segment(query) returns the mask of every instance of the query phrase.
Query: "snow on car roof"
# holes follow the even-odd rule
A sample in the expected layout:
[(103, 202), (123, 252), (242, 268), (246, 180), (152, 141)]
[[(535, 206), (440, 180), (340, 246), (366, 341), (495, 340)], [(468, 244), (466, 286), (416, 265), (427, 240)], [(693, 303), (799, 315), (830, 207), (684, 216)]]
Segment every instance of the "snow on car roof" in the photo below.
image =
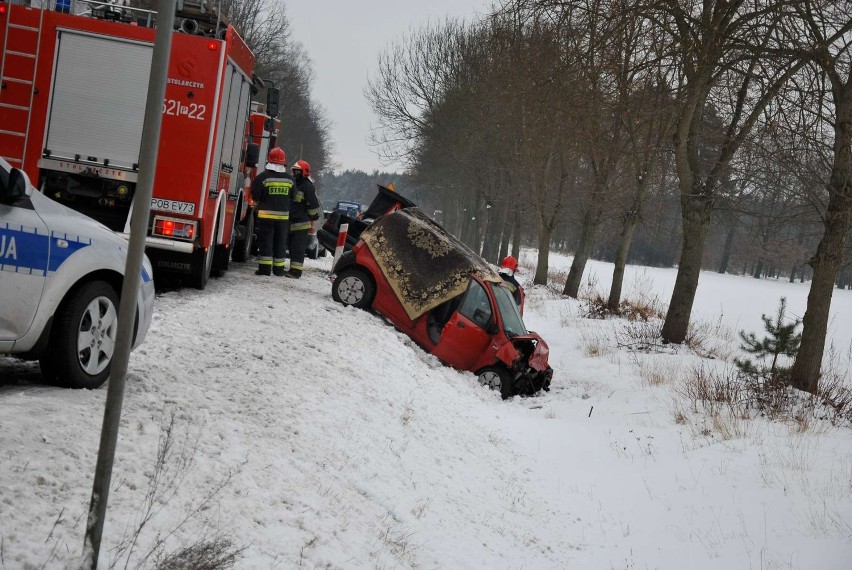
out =
[(440, 304), (463, 293), (467, 288), (471, 273), (475, 273), (485, 280), (500, 283), (502, 279), (485, 260), (416, 207), (409, 207), (382, 216), (360, 235), (363, 239), (408, 315), (413, 320)]

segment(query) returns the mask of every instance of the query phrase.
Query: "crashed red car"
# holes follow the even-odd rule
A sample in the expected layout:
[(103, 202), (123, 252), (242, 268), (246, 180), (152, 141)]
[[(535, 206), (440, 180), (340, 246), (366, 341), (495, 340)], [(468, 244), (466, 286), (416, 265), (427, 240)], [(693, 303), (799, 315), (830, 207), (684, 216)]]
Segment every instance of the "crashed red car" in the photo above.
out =
[(515, 301), (500, 277), (488, 263), (414, 206), (383, 215), (364, 230), (354, 247), (342, 255), (334, 267), (336, 277), (331, 288), (334, 301), (379, 313), (416, 342), (425, 350), (456, 369), (474, 372), (481, 383), (499, 391), (504, 399), (519, 394), (527, 395), (549, 389), (552, 371), (548, 364), (549, 347), (538, 334), (526, 330)]

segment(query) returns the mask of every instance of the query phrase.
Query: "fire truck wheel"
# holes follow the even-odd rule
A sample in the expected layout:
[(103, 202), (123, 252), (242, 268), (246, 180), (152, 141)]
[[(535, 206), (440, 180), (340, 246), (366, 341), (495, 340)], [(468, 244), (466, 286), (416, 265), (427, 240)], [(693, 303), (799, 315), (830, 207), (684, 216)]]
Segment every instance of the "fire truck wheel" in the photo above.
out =
[[(213, 247), (214, 252), (212, 265), (211, 266), (211, 275), (217, 278), (221, 277), (226, 273), (229, 268), (230, 260), (230, 252), (234, 242), (234, 233), (232, 230), (231, 235), (231, 240), (228, 246), (221, 244), (215, 244)], [(213, 234), (218, 236), (221, 220), (217, 219), (216, 227)]]
[(49, 348), (39, 362), (44, 375), (50, 381), (56, 381), (64, 387), (94, 389), (99, 387), (108, 379), (118, 327), (118, 293), (105, 281), (94, 281), (85, 284), (67, 297), (57, 311), (51, 333)]
[(206, 252), (199, 249), (195, 254), (201, 256), (202, 260), (200, 264), (199, 272), (192, 276), (192, 285), (199, 290), (205, 289), (211, 274), (212, 265), (215, 249), (215, 246), (213, 245), (207, 248)]
[(253, 239), (255, 220), (253, 211), (249, 210), (246, 215), (246, 220), (242, 223), (236, 224), (234, 230), (235, 236), (235, 241), (232, 250), (232, 259), (236, 262), (245, 262), (249, 260), (251, 253), (251, 248)]
[(375, 295), (375, 287), (372, 281), (365, 271), (356, 267), (351, 267), (342, 271), (336, 278), (332, 286), (332, 295), (334, 300), (345, 305), (351, 305), (363, 309), (369, 308), (372, 304), (373, 299)]
[(479, 383), (492, 389), (500, 391), (502, 399), (507, 399), (511, 397), (515, 394), (514, 385), (510, 371), (504, 367), (495, 365), (483, 368), (478, 374), (478, 379)]

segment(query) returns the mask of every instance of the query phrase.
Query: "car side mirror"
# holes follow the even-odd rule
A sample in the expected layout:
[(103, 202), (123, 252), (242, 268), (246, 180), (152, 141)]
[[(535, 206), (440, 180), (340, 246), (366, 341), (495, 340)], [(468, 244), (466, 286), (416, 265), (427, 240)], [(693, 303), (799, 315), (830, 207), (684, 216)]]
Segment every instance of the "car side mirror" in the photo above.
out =
[(12, 168), (9, 173), (7, 186), (0, 188), (0, 201), (5, 204), (12, 204), (17, 200), (31, 195), (32, 191), (28, 183), (28, 179), (24, 173), (18, 169)]

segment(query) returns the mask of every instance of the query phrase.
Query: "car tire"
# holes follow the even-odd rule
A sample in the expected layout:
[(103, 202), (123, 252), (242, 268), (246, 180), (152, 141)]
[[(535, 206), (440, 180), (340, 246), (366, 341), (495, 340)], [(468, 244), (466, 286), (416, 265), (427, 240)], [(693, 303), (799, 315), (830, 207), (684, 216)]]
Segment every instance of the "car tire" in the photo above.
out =
[(515, 395), (515, 387), (511, 372), (503, 366), (490, 366), (484, 368), (478, 372), (478, 379), (479, 383), (492, 389), (500, 391), (502, 399), (508, 399)]
[(332, 286), (332, 297), (337, 302), (363, 309), (369, 308), (372, 304), (375, 294), (375, 287), (369, 276), (364, 270), (355, 267), (351, 267), (343, 270), (336, 278)]
[(65, 387), (93, 389), (98, 388), (108, 379), (117, 335), (118, 305), (118, 295), (111, 285), (103, 281), (94, 281), (85, 284), (69, 295), (57, 311), (51, 333), (51, 338), (47, 353), (39, 360), (45, 379)]

